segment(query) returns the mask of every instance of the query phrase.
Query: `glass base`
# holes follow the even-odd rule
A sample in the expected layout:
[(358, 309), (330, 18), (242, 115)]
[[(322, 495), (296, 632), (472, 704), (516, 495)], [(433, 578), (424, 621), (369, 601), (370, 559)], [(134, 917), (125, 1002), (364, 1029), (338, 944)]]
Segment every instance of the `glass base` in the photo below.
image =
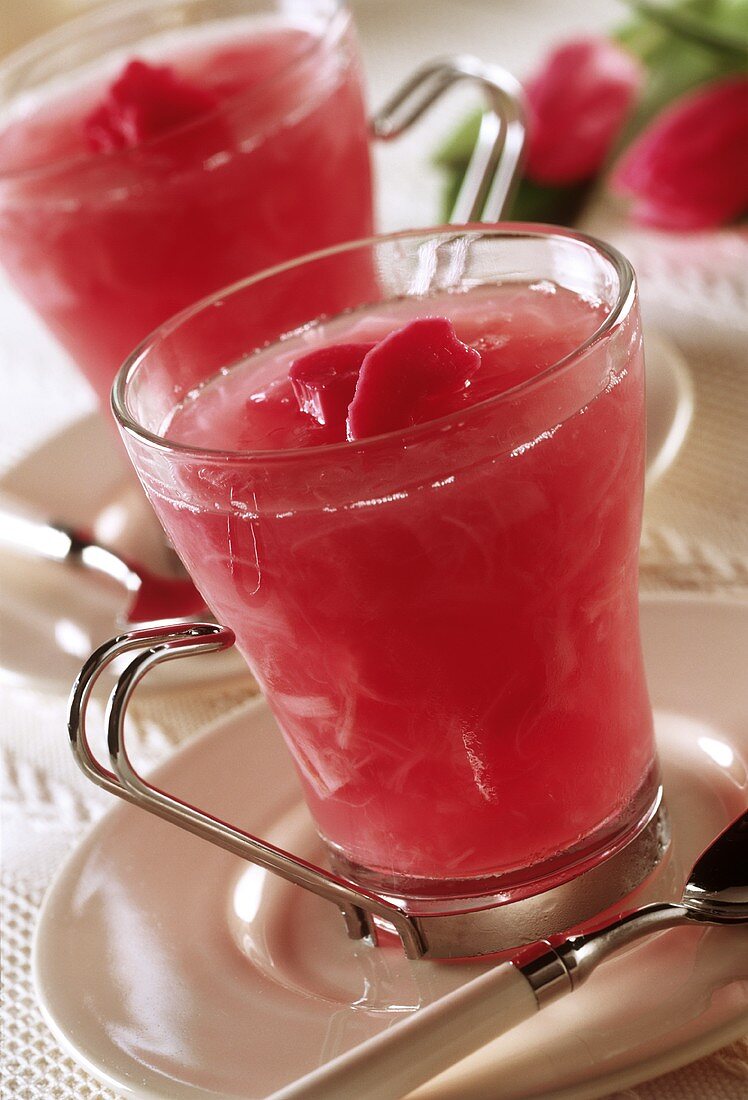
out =
[(462, 909), (465, 898), (477, 900), (495, 897), (505, 904), (545, 892), (578, 877), (598, 864), (610, 858), (633, 841), (653, 818), (662, 796), (659, 767), (655, 761), (625, 811), (606, 821), (580, 843), (542, 861), (498, 873), (448, 878), (425, 878), (368, 867), (350, 859), (340, 847), (323, 836), (331, 868), (337, 873), (362, 887), (393, 900), (407, 910), (422, 911), (424, 903), (434, 903), (440, 908), (455, 899)]
[[(425, 958), (470, 958), (507, 951), (581, 926), (599, 916), (637, 889), (661, 863), (669, 845), (670, 829), (657, 767), (642, 787), (649, 799), (642, 812), (640, 798), (636, 799), (639, 815), (632, 824), (628, 813), (626, 826), (611, 838), (609, 828), (605, 846), (588, 841), (582, 849), (518, 873), (467, 880), (399, 880), (397, 890), (393, 890), (394, 881), (347, 861), (338, 850), (328, 846), (332, 867), (337, 873), (395, 903), (415, 919), (428, 943)], [(375, 918), (376, 926), (388, 932), (395, 931), (385, 921)]]

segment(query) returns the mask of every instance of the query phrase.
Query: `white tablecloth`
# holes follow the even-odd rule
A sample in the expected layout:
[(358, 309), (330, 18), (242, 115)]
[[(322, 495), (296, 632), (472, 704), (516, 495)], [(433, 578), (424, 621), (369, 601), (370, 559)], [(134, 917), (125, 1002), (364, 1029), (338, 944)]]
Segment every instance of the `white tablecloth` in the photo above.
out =
[[(628, 251), (640, 271), (645, 318), (674, 335), (689, 360), (696, 388), (696, 418), (683, 453), (648, 498), (643, 545), (643, 583), (648, 587), (716, 589), (748, 595), (748, 364), (745, 351), (748, 334), (748, 246), (735, 232), (696, 241), (634, 233), (604, 221), (605, 229)], [(70, 757), (65, 735), (65, 699), (28, 690), (0, 688), (0, 760), (3, 788), (2, 966), (3, 1096), (17, 1100), (82, 1100), (113, 1096), (63, 1053), (40, 1018), (31, 987), (29, 956), (34, 919), (50, 877), (83, 831), (112, 801), (80, 777)], [(553, 39), (621, 17), (619, 4), (540, 0), (517, 3), (474, 0), (432, 3), (398, 0), (360, 0), (356, 5), (374, 103), (419, 59), (464, 48), (525, 73)], [(0, 281), (0, 378), (4, 398), (0, 411), (0, 475), (42, 440), (93, 407), (90, 393), (67, 361), (5, 284)], [(435, 218), (437, 183), (422, 170), (435, 132), (445, 128), (444, 119), (430, 121), (405, 147), (376, 153), (387, 188), (381, 221), (385, 229), (427, 223)], [(748, 1095), (748, 1043), (740, 1044), (624, 1094), (644, 1100), (744, 1100)], [(144, 763), (162, 758), (174, 745), (242, 696), (244, 687), (217, 692), (151, 699), (139, 712), (139, 755)]]

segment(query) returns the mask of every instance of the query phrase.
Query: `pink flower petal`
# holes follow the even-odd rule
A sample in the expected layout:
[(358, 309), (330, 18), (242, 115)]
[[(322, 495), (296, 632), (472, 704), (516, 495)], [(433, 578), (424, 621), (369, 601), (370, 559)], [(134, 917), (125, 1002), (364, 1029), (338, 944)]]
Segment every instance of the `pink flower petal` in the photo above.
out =
[(615, 192), (633, 197), (631, 214), (636, 221), (670, 229), (690, 230), (714, 227), (736, 219), (748, 209), (748, 78), (740, 76), (713, 83), (681, 97), (657, 118), (622, 157), (611, 179)]
[(604, 38), (589, 38), (569, 42), (551, 53), (542, 69), (526, 87), (530, 111), (530, 128), (526, 173), (530, 179), (542, 184), (569, 184), (590, 179), (600, 170), (631, 108), (642, 81), (640, 65), (621, 48)]

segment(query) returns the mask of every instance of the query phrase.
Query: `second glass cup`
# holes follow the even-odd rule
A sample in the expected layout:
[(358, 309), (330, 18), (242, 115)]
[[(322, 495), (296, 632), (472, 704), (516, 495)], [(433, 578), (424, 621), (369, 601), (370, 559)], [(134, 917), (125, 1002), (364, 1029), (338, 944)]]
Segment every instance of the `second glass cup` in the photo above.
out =
[[(289, 745), (312, 813), (335, 868), (360, 885), (400, 899), (521, 898), (561, 885), (622, 849), (650, 821), (659, 798), (659, 780), (638, 630), (637, 567), (644, 469), (644, 387), (640, 324), (633, 272), (621, 255), (596, 241), (564, 231), (528, 226), (411, 232), (342, 246), (258, 276), (198, 304), (162, 327), (128, 360), (114, 387), (113, 408), (133, 463), (165, 530), (217, 618), (233, 630)], [(326, 432), (298, 407), (288, 375), (290, 363), (322, 346), (371, 344), (425, 316), (446, 318), (482, 359), (465, 403), (412, 426), (382, 422), (370, 437), (350, 440)], [(381, 408), (398, 402), (404, 380), (393, 372)], [(314, 313), (296, 290), (300, 279), (317, 287)]]
[(166, 0), (157, 4), (139, 1), (101, 7), (21, 49), (0, 65), (0, 260), (13, 283), (71, 355), (106, 408), (113, 377), (126, 354), (158, 324), (205, 295), (247, 275), (316, 248), (367, 235), (373, 227), (368, 139), (359, 61), (350, 15), (337, 0)]

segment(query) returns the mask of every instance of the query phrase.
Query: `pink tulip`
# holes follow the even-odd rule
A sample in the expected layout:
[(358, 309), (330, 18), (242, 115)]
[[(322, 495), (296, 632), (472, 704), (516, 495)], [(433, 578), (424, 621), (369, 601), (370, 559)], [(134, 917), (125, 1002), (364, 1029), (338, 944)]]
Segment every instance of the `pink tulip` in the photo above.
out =
[(600, 170), (630, 110), (642, 81), (642, 72), (636, 60), (610, 41), (602, 38), (590, 38), (572, 41), (552, 52), (541, 71), (527, 84), (526, 91), (530, 109), (529, 146), (525, 174), (533, 181), (543, 184), (569, 184), (590, 180)]
[(680, 98), (654, 121), (624, 155), (613, 176), (612, 187), (620, 193), (633, 196), (632, 217), (638, 222), (676, 230), (694, 230), (714, 227), (736, 219), (748, 209), (748, 78), (740, 76), (710, 84)]

